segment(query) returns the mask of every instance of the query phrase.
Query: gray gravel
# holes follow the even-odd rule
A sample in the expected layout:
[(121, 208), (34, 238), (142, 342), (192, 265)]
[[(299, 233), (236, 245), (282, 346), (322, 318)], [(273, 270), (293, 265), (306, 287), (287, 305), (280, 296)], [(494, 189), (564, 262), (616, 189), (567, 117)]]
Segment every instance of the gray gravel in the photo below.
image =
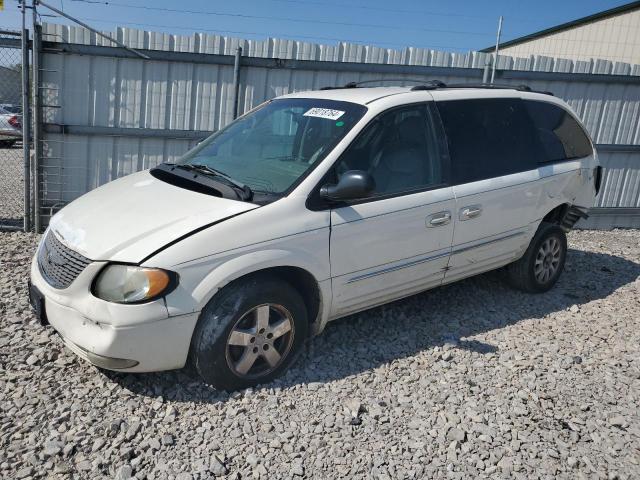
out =
[(28, 309), (25, 283), (36, 236), (0, 233), (0, 478), (16, 479), (37, 478), (197, 479), (216, 478), (477, 478), (640, 478), (640, 231), (572, 232), (566, 270), (555, 290), (543, 295), (527, 295), (507, 289), (494, 272), (335, 322), (313, 342), (297, 366), (284, 378), (264, 387), (233, 394), (214, 391), (185, 371), (138, 375), (104, 373), (75, 358), (50, 329), (40, 327)]

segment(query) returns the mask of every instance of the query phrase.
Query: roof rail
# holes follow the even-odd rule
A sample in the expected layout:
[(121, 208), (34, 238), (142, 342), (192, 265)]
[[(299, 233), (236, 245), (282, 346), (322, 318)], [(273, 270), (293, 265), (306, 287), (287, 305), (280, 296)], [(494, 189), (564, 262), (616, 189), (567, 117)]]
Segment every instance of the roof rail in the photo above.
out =
[[(377, 79), (367, 80), (356, 82), (349, 82), (342, 86), (328, 86), (320, 88), (320, 90), (346, 89), (355, 88), (365, 84), (375, 83), (390, 82), (408, 82), (424, 84), (426, 80), (422, 79), (393, 78), (387, 79)], [(434, 82), (443, 83), (437, 80), (432, 80), (425, 83), (428, 84)]]
[(521, 91), (544, 94), (553, 96), (553, 93), (548, 91), (539, 91), (533, 90), (527, 85), (490, 84), (482, 83), (477, 84), (473, 83), (445, 84), (443, 82), (433, 81), (428, 84), (415, 86), (410, 90), (414, 91), (440, 89), (440, 88), (447, 89), (466, 88), (477, 89), (511, 89)]
[(411, 91), (416, 91), (431, 90), (441, 88), (446, 88), (447, 86), (444, 82), (437, 80), (432, 80), (424, 84), (418, 85), (414, 87), (411, 88)]
[(376, 83), (392, 81), (395, 82), (416, 82), (421, 84), (415, 86), (410, 89), (412, 91), (418, 91), (442, 89), (470, 88), (473, 89), (508, 89), (527, 92), (538, 93), (553, 96), (553, 93), (548, 91), (539, 91), (533, 90), (527, 85), (492, 84), (482, 83), (462, 83), (446, 84), (439, 80), (431, 80), (427, 81), (415, 79), (406, 79), (398, 78), (396, 79), (384, 79), (368, 80), (357, 82), (350, 82), (342, 86), (332, 86), (322, 87), (320, 90), (346, 89), (357, 88), (361, 85), (371, 83)]
[(343, 86), (328, 86), (322, 87), (319, 89), (323, 91), (328, 90), (346, 89), (353, 88), (357, 88), (357, 85), (353, 85), (352, 83), (349, 83)]

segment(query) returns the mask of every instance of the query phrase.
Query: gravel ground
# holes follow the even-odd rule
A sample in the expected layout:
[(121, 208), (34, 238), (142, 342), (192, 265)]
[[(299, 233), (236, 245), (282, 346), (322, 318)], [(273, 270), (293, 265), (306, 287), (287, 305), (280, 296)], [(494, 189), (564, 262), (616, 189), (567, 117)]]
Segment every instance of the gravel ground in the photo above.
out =
[(262, 388), (231, 394), (210, 389), (186, 371), (132, 375), (105, 373), (91, 367), (66, 350), (51, 329), (41, 328), (29, 310), (25, 286), (29, 263), (37, 238), (26, 234), (0, 234), (0, 477), (9, 479), (42, 478), (134, 478), (190, 480), (210, 478), (479, 478), (640, 478), (640, 231), (571, 232), (567, 268), (558, 285), (548, 294), (533, 296), (512, 291), (501, 283), (498, 274), (489, 274), (444, 287), (330, 324), (286, 377)]

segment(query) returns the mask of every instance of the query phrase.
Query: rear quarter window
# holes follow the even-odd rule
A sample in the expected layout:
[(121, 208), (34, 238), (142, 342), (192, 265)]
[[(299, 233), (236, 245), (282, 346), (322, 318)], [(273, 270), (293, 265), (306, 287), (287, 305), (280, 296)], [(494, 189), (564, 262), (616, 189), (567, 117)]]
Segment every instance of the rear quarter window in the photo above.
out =
[(473, 99), (442, 101), (437, 104), (447, 137), (451, 162), (452, 176), (455, 183), (460, 184), (535, 169), (540, 148), (533, 132), (534, 128), (521, 100), (517, 98), (493, 98), (491, 99)]
[(580, 124), (564, 109), (556, 105), (541, 101), (524, 100), (526, 110), (531, 118), (541, 146), (541, 151), (540, 163), (556, 162), (589, 156), (593, 153), (590, 141)]

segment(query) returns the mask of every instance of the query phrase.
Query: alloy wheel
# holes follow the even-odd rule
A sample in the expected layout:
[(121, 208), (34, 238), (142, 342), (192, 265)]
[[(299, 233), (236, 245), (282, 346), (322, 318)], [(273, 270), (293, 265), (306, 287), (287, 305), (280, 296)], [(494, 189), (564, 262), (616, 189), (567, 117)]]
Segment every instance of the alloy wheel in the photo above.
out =
[(537, 281), (542, 284), (546, 283), (555, 275), (559, 268), (561, 257), (561, 243), (556, 237), (552, 236), (545, 240), (540, 247), (536, 256), (534, 267), (534, 275)]
[(246, 312), (234, 325), (226, 341), (226, 358), (228, 366), (237, 376), (245, 378), (255, 378), (265, 376), (271, 373), (280, 365), (291, 349), (294, 337), (294, 323), (291, 314), (282, 305), (270, 304), (262, 304)]

